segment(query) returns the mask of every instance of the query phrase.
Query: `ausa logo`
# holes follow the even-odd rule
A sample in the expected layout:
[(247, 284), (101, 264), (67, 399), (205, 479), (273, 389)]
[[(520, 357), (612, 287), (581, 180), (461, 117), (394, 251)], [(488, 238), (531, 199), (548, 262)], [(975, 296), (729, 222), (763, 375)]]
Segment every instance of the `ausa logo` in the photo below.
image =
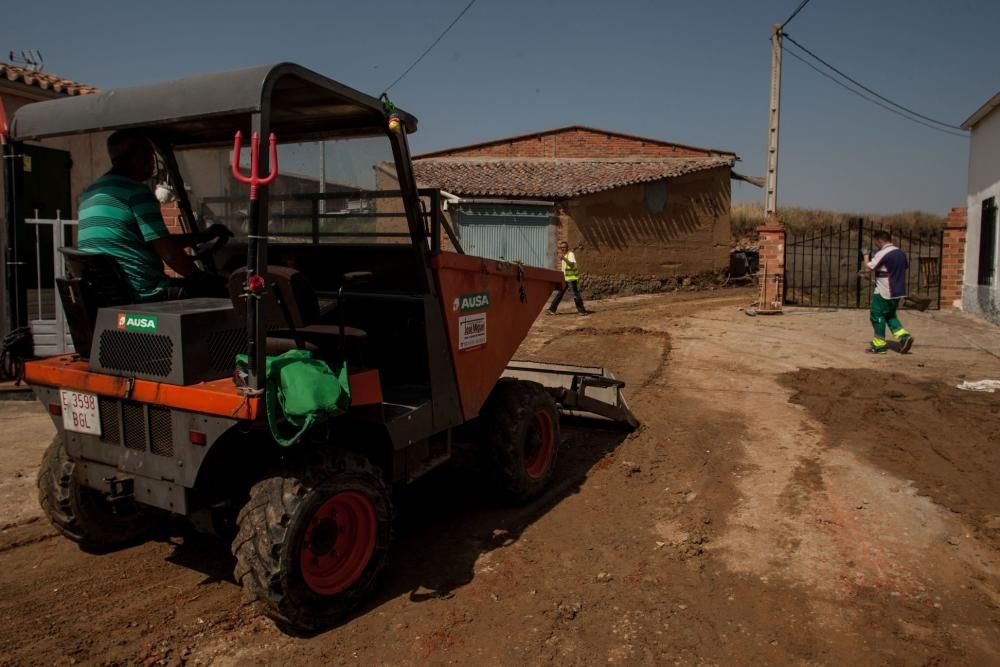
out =
[(138, 316), (120, 312), (117, 316), (117, 326), (118, 330), (148, 332), (154, 332), (157, 330), (158, 318), (154, 316)]
[(462, 295), (453, 301), (453, 311), (467, 312), (484, 309), (488, 308), (490, 304), (488, 291), (479, 293)]

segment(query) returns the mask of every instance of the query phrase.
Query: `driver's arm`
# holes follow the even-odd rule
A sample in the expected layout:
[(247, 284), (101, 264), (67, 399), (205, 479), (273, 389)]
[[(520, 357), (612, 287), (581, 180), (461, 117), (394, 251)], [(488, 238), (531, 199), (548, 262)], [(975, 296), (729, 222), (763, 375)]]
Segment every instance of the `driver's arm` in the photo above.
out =
[(170, 234), (163, 220), (159, 203), (150, 191), (143, 189), (143, 191), (132, 197), (129, 203), (143, 239), (152, 249), (160, 259), (181, 276), (188, 277), (197, 271), (194, 261), (186, 252), (175, 236)]
[(222, 224), (216, 223), (211, 225), (203, 231), (183, 234), (176, 234), (172, 237), (184, 248), (189, 248), (205, 242), (224, 237), (229, 238), (233, 236), (232, 232)]
[(153, 251), (173, 270), (182, 277), (189, 277), (198, 271), (193, 259), (185, 252), (184, 247), (178, 239), (168, 233), (168, 235), (148, 242)]

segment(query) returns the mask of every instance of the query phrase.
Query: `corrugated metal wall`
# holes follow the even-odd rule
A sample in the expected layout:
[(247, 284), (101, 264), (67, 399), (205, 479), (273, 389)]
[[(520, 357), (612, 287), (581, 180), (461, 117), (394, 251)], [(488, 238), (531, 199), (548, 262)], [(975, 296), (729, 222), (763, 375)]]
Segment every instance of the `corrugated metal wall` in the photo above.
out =
[(521, 262), (526, 265), (552, 268), (554, 264), (553, 227), (555, 222), (552, 205), (544, 204), (460, 203), (454, 209), (463, 248), (468, 254), (496, 259)]

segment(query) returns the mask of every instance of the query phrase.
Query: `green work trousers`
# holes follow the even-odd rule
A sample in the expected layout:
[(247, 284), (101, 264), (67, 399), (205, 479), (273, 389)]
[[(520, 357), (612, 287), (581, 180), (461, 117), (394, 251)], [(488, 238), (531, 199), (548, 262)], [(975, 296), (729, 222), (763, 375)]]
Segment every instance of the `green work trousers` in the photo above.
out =
[(906, 332), (896, 315), (898, 307), (903, 298), (887, 299), (876, 293), (872, 297), (870, 309), (870, 319), (874, 332), (875, 340), (884, 344), (885, 333), (887, 324), (895, 336)]

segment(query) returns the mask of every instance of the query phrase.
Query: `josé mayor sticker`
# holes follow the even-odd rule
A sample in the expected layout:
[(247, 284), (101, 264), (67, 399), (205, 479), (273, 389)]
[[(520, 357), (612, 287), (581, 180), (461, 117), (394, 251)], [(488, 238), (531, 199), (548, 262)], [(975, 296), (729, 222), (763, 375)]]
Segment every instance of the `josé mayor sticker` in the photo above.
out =
[(477, 313), (459, 317), (458, 324), (459, 329), (458, 346), (459, 350), (466, 350), (485, 345), (487, 341), (487, 313)]

